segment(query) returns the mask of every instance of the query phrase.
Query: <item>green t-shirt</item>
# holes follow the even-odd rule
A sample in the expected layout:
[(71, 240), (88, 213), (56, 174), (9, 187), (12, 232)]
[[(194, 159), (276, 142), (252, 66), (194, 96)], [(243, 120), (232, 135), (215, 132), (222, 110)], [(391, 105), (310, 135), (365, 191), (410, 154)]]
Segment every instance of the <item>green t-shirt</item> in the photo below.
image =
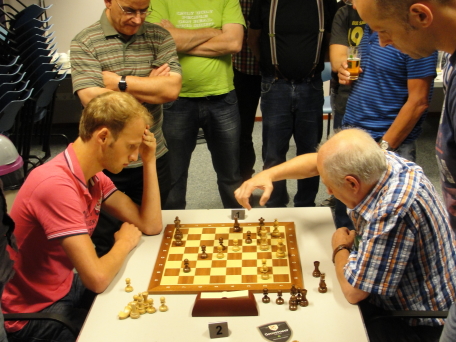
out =
[[(183, 29), (216, 28), (221, 29), (224, 24), (229, 24), (234, 23), (246, 26), (239, 2), (239, 0), (152, 0), (151, 3), (153, 11), (146, 21), (156, 23), (163, 19), (168, 19), (175, 27)], [(200, 97), (224, 94), (234, 89), (233, 80), (233, 74), (231, 54), (217, 57), (201, 57), (182, 54), (178, 54), (182, 69), (183, 82), (180, 96), (185, 97)]]

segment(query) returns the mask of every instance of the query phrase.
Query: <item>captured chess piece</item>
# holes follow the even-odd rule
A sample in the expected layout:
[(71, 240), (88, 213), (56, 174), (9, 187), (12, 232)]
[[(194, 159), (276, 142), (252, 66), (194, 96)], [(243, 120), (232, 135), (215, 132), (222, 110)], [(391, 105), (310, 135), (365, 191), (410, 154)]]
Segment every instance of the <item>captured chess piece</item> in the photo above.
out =
[(319, 286), (318, 291), (321, 293), (325, 293), (327, 292), (327, 288), (325, 280), (325, 273), (321, 273)]
[(204, 245), (201, 246), (201, 252), (202, 250), (201, 256), (200, 254), (201, 259), (205, 259), (209, 256), (206, 253), (206, 246)]
[(297, 304), (296, 297), (297, 296), (293, 295), (290, 297), (289, 306), (290, 311), (296, 311), (297, 309)]
[(188, 259), (184, 259), (184, 265), (183, 272), (185, 273), (189, 273), (191, 270), (189, 266), (189, 261)]
[(290, 294), (292, 295), (296, 295), (297, 294), (297, 290), (295, 284), (292, 284), (292, 286), (290, 290)]
[(152, 314), (156, 312), (156, 310), (154, 306), (153, 307), (153, 302), (154, 302), (152, 298), (148, 298), (147, 301), (147, 307), (146, 312), (150, 314)]
[(137, 303), (136, 302), (132, 302), (129, 304), (131, 308), (130, 315), (130, 316), (132, 319), (136, 319), (140, 317), (140, 314), (137, 307)]
[(277, 294), (278, 296), (278, 298), (276, 300), (276, 304), (279, 305), (283, 305), (284, 303), (284, 299), (282, 297), (282, 290), (278, 290)]
[(307, 291), (306, 289), (303, 289), (301, 293), (302, 293), (302, 297), (300, 303), (298, 304), (302, 307), (307, 307), (309, 303), (308, 302), (307, 297), (306, 299)]
[(320, 262), (319, 261), (315, 261), (314, 264), (315, 268), (312, 274), (314, 278), (315, 277), (317, 278), (320, 277), (321, 273), (319, 269)]
[(126, 318), (130, 317), (131, 310), (131, 306), (129, 305), (127, 305), (124, 309), (124, 310), (119, 312), (118, 316), (120, 320), (126, 319)]
[(236, 232), (240, 232), (241, 230), (241, 228), (238, 222), (238, 219), (236, 215), (234, 224), (233, 229), (233, 231)]
[(217, 257), (218, 259), (222, 259), (224, 258), (223, 247), (220, 245), (218, 246), (217, 247), (218, 252)]
[(251, 235), (251, 231), (247, 231), (247, 237), (245, 241), (246, 244), (251, 244), (252, 242)]
[(302, 301), (302, 295), (301, 290), (298, 286), (297, 293), (296, 297), (297, 305), (300, 305), (301, 299)]
[(146, 310), (143, 297), (141, 296), (143, 295), (139, 295), (137, 298), (137, 306), (139, 314), (142, 315), (146, 313)]
[(271, 234), (272, 237), (276, 238), (280, 237), (280, 233), (278, 229), (278, 223), (277, 219), (275, 219), (274, 224), (274, 228)]
[(262, 265), (261, 270), (262, 276), (260, 277), (264, 280), (268, 280), (269, 278), (268, 270), (269, 272), (269, 270), (267, 266), (266, 265), (266, 259), (262, 259)]
[(268, 295), (268, 290), (267, 288), (263, 288), (263, 295), (262, 302), (265, 303), (269, 303), (270, 301), (270, 297)]
[(232, 249), (235, 253), (236, 252), (240, 251), (240, 247), (238, 245), (238, 239), (233, 239), (233, 245)]
[(131, 292), (133, 291), (133, 287), (131, 286), (130, 281), (131, 281), (130, 278), (126, 278), (126, 284), (125, 291), (127, 292)]
[(282, 239), (279, 239), (278, 241), (276, 255), (277, 258), (284, 258), (285, 256), (284, 247)]
[(166, 304), (165, 303), (165, 297), (160, 297), (160, 301), (161, 305), (160, 304), (159, 310), (160, 312), (164, 312), (168, 311), (168, 308)]

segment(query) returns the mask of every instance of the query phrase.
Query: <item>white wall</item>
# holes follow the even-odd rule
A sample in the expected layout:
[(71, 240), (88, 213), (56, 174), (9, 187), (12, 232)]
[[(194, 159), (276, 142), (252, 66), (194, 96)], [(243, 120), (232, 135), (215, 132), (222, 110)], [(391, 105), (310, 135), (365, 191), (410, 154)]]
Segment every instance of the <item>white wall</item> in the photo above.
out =
[[(69, 50), (71, 39), (84, 28), (97, 21), (100, 17), (105, 5), (103, 0), (45, 0), (46, 7), (52, 4), (52, 6), (47, 12), (48, 17), (52, 16), (50, 23), (55, 25), (50, 29), (54, 32), (55, 41), (57, 44), (56, 48), (59, 53), (66, 52)], [(19, 11), (23, 7), (14, 0), (4, 0)], [(26, 5), (35, 4), (39, 4), (39, 1), (35, 0), (22, 0), (20, 1)]]

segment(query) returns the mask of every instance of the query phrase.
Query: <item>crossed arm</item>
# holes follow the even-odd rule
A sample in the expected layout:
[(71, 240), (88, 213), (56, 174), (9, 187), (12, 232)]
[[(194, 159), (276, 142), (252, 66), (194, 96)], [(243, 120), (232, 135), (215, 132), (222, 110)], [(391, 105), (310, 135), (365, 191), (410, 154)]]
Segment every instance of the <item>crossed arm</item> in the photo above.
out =
[[(180, 74), (171, 71), (167, 63), (157, 68), (152, 70), (148, 77), (127, 76), (126, 81), (128, 85), (126, 91), (135, 97), (141, 103), (145, 102), (155, 104), (165, 103), (175, 100), (178, 96), (181, 88), (182, 78)], [(121, 76), (109, 71), (103, 71), (102, 74), (105, 88), (97, 87), (92, 87), (80, 89), (77, 93), (84, 107), (93, 98), (105, 92), (112, 91), (119, 91), (118, 86)]]
[(172, 36), (176, 44), (177, 52), (202, 57), (216, 57), (239, 52), (242, 47), (243, 36), (244, 32), (243, 27), (241, 24), (232, 23), (223, 25), (221, 30), (212, 28), (205, 28), (193, 30), (177, 28), (168, 20), (163, 19), (157, 24), (168, 30)]

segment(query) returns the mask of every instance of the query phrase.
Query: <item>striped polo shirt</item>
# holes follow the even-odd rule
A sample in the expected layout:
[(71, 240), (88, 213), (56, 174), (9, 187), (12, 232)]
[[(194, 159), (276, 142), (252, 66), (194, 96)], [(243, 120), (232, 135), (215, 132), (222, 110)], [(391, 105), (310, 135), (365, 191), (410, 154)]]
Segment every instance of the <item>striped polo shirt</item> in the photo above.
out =
[[(359, 127), (364, 129), (376, 140), (382, 137), (389, 128), (408, 99), (408, 92), (407, 83), (409, 79), (421, 79), (429, 76), (436, 77), (436, 70), (437, 52), (429, 57), (418, 59), (413, 59), (392, 46), (382, 47), (379, 44), (378, 32), (372, 32), (366, 23), (363, 37), (360, 44), (361, 58), (361, 67), (363, 71), (360, 75), (358, 80), (353, 82), (352, 89), (347, 104), (343, 124), (350, 127)], [(420, 119), (403, 143), (409, 143), (417, 139), (421, 131), (421, 125), (426, 115), (422, 115)], [(433, 81), (428, 98), (430, 102), (432, 95)]]
[[(376, 305), (388, 310), (447, 310), (456, 299), (456, 245), (455, 236), (449, 224), (444, 206), (430, 181), (426, 178), (421, 167), (390, 152), (385, 152), (387, 163), (387, 170), (367, 197), (354, 208), (348, 211), (356, 229), (358, 246), (351, 253), (345, 268), (345, 277), (352, 286), (370, 293), (370, 299)], [(410, 325), (438, 325), (444, 322), (438, 319), (423, 319), (418, 322), (412, 320)]]
[[(168, 31), (157, 25), (145, 22), (139, 29), (137, 33), (127, 40), (120, 34), (115, 29), (109, 22), (104, 9), (99, 21), (88, 27), (75, 36), (71, 43), (71, 59), (73, 90), (75, 93), (81, 89), (92, 87), (105, 87), (103, 82), (102, 71), (110, 71), (122, 76), (131, 76), (148, 77), (152, 70), (168, 62), (171, 72), (181, 73), (181, 68), (179, 63), (174, 41)], [(161, 104), (152, 104), (144, 103), (153, 117), (153, 124), (150, 130), (154, 133), (157, 140), (156, 155), (158, 159), (167, 152), (166, 144), (162, 130), (163, 115)], [(143, 162), (130, 163), (129, 167), (141, 166)]]

